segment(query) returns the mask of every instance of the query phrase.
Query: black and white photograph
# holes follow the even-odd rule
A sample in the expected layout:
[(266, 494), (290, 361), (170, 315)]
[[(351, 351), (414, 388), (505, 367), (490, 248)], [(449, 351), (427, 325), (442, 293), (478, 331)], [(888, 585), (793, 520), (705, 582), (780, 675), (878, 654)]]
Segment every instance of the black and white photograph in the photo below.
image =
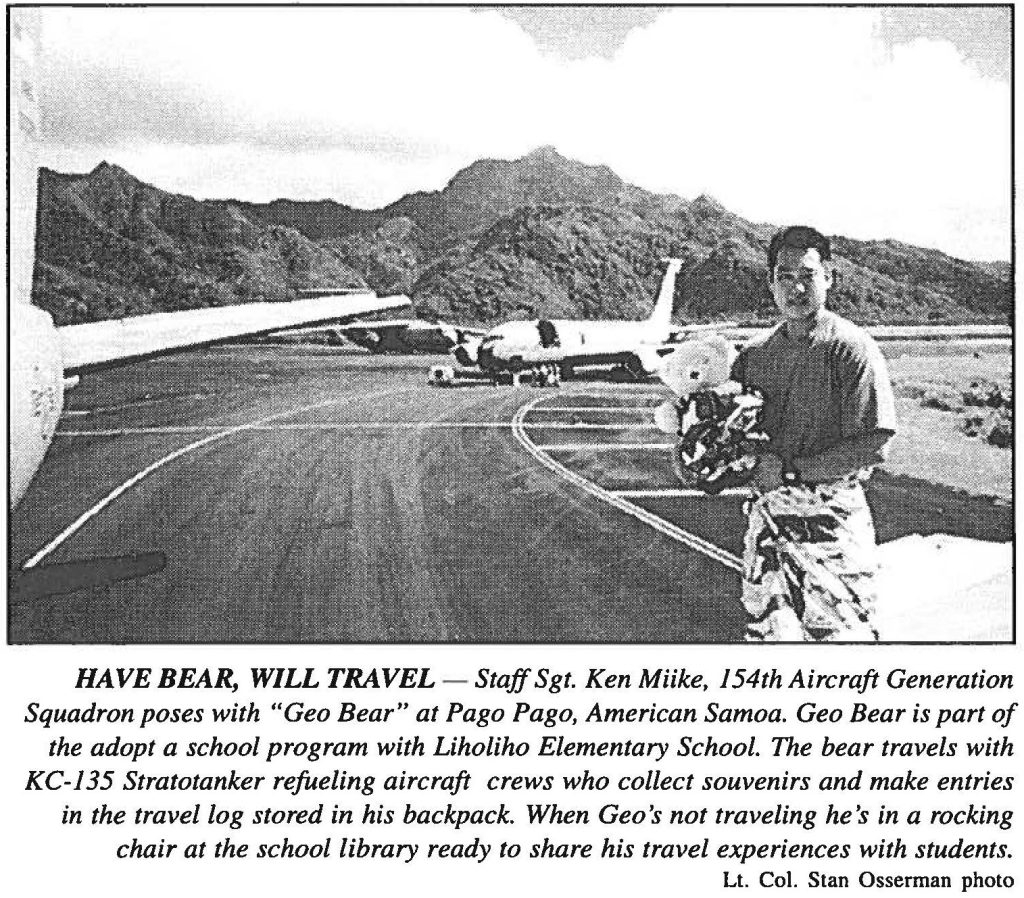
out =
[(520, 644), (1009, 643), (1014, 642), (1012, 6), (80, 6), (8, 6), (8, 644)]

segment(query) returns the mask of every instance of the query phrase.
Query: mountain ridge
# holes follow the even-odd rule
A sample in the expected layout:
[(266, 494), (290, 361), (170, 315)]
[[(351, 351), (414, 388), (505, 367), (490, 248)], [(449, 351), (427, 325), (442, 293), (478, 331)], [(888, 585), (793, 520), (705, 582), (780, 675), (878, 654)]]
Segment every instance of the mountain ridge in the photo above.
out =
[[(81, 176), (40, 170), (35, 298), (60, 324), (171, 309), (292, 298), (303, 288), (369, 286), (380, 293), (409, 292), (419, 315), (487, 325), (505, 317), (638, 317), (646, 313), (660, 278), (660, 258), (679, 255), (686, 262), (677, 283), (676, 313), (690, 319), (772, 317), (764, 266), (765, 248), (775, 226), (746, 221), (706, 194), (691, 201), (653, 194), (622, 180), (609, 167), (570, 160), (548, 145), (515, 160), (481, 159), (456, 172), (442, 190), (413, 192), (379, 209), (358, 209), (333, 200), (299, 201), (280, 198), (264, 204), (227, 200), (197, 200), (143, 183), (121, 167), (105, 161)], [(837, 277), (831, 307), (865, 323), (953, 322), (1003, 320), (1013, 307), (1008, 264), (970, 262), (894, 240), (860, 241), (838, 235), (833, 240)]]

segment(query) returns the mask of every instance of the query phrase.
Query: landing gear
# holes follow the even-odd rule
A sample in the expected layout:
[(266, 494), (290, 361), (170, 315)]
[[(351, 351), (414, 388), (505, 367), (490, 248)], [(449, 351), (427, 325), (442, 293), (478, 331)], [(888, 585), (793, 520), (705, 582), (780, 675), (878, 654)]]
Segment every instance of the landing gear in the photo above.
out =
[(561, 374), (558, 367), (553, 364), (542, 364), (532, 368), (530, 374), (531, 382), (534, 386), (545, 387), (559, 387), (561, 379)]
[(544, 363), (527, 368), (493, 373), (492, 381), (495, 385), (505, 383), (517, 387), (525, 384), (536, 387), (559, 387), (561, 382), (561, 372), (556, 364)]

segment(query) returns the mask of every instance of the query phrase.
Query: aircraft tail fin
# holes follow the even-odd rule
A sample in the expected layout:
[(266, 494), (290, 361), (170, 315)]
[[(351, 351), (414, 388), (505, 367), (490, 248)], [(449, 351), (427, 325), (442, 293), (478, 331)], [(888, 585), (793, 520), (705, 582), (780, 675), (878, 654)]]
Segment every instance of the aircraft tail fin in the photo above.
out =
[(666, 259), (668, 265), (660, 289), (653, 311), (648, 320), (648, 324), (663, 331), (668, 334), (672, 316), (676, 278), (683, 265), (682, 259)]

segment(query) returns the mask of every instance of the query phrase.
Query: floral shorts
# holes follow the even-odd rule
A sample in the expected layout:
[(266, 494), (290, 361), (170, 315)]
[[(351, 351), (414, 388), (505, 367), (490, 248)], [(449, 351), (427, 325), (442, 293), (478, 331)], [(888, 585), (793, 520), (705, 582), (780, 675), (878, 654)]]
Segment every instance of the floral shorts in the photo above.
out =
[(752, 502), (744, 544), (743, 601), (748, 620), (745, 637), (749, 641), (877, 641), (875, 621), (877, 553), (872, 517), (860, 481), (850, 480), (830, 485), (781, 487)]

